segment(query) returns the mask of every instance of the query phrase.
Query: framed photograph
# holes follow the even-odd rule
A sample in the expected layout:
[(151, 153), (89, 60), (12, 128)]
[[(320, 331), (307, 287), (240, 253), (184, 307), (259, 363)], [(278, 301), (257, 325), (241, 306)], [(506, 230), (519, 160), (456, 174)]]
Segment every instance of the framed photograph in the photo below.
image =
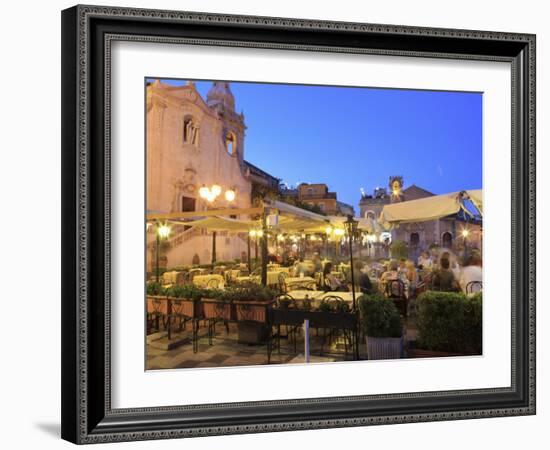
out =
[(76, 6), (62, 12), (62, 438), (78, 444), (535, 414), (535, 35), (90, 6)]

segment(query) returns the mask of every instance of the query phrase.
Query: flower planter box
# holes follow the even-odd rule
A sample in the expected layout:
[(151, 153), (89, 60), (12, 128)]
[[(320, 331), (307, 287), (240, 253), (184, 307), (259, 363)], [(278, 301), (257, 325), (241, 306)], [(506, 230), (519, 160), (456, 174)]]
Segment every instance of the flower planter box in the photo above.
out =
[(232, 304), (214, 299), (202, 299), (203, 311), (205, 319), (217, 319), (227, 321), (229, 321), (233, 319), (234, 314), (232, 314)]
[(183, 316), (194, 319), (204, 316), (204, 305), (198, 300), (194, 300), (190, 299), (182, 298), (171, 297), (172, 310), (172, 314), (182, 315)]
[(368, 359), (371, 360), (398, 359), (402, 357), (403, 349), (403, 338), (401, 337), (396, 338), (384, 337), (371, 337), (367, 336), (367, 345)]
[(257, 344), (264, 343), (268, 337), (269, 329), (267, 325), (268, 317), (268, 312), (272, 307), (274, 300), (266, 301), (233, 301), (237, 320), (238, 338), (238, 342), (242, 344)]
[(169, 302), (167, 296), (157, 296), (147, 295), (147, 314), (151, 314), (155, 313), (164, 315), (168, 314), (168, 304)]
[(237, 321), (250, 321), (255, 322), (266, 323), (268, 318), (268, 309), (270, 309), (274, 303), (274, 299), (269, 301), (234, 301), (235, 309), (236, 313)]

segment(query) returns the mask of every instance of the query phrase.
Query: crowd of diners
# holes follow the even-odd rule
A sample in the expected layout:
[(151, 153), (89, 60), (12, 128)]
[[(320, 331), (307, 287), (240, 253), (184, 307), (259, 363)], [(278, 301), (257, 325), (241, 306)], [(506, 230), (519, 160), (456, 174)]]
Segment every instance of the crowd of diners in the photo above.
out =
[[(356, 290), (365, 293), (372, 293), (378, 291), (385, 295), (392, 295), (386, 286), (396, 280), (401, 281), (404, 289), (403, 295), (408, 298), (415, 297), (420, 291), (429, 290), (462, 292), (469, 294), (480, 291), (482, 287), (482, 264), (481, 251), (472, 248), (467, 255), (459, 258), (450, 251), (443, 249), (438, 252), (423, 251), (416, 261), (405, 258), (393, 258), (377, 260), (364, 260), (359, 257), (354, 257), (354, 279)], [(334, 262), (330, 260), (321, 258), (318, 253), (314, 253), (310, 259), (304, 259), (290, 255), (281, 257), (270, 255), (270, 264), (290, 267), (290, 276), (303, 276), (316, 278), (319, 289), (330, 291), (351, 291), (352, 282), (349, 264)]]
[[(482, 260), (480, 250), (472, 249), (468, 255), (460, 259), (449, 251), (443, 249), (437, 253), (423, 252), (416, 261), (405, 258), (394, 258), (374, 260), (354, 256), (353, 275), (356, 293), (372, 294), (378, 292), (388, 297), (403, 297), (407, 299), (415, 298), (418, 294), (426, 290), (449, 291), (463, 292), (468, 295), (482, 290)], [(273, 255), (269, 255), (268, 273), (282, 273), (288, 280), (292, 279), (292, 284), (287, 291), (304, 288), (332, 292), (352, 292), (352, 283), (349, 259), (339, 261), (323, 258), (316, 252), (307, 259), (298, 257), (282, 259)], [(215, 267), (211, 270), (201, 269), (200, 274), (215, 274), (227, 284), (252, 281), (259, 283), (261, 270), (259, 263), (253, 264), (254, 270), (249, 273), (247, 264), (241, 263), (233, 266)], [(281, 277), (277, 276), (267, 278), (280, 287)], [(192, 269), (188, 272), (194, 272), (200, 269)], [(299, 283), (303, 277), (305, 284)], [(208, 287), (221, 287), (216, 284)], [(192, 276), (187, 282), (193, 282)]]

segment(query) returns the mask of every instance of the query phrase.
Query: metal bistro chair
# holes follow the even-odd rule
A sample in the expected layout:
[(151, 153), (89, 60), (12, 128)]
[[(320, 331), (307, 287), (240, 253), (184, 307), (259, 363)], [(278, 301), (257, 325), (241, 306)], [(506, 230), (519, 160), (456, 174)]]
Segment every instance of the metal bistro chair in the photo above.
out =
[(286, 282), (286, 277), (287, 279), (288, 275), (286, 272), (280, 272), (278, 275), (278, 284), (279, 290), (281, 294), (287, 294), (288, 290)]
[[(323, 340), (321, 344), (320, 354), (322, 356), (324, 347), (328, 340), (329, 348), (332, 343), (333, 339), (338, 337), (341, 333), (344, 341), (344, 346), (345, 356), (347, 359), (348, 351), (348, 346), (351, 350), (353, 343), (352, 334), (336, 321), (334, 323), (324, 324), (312, 324), (312, 327), (321, 328)], [(349, 312), (349, 305), (343, 300), (343, 298), (336, 295), (328, 295), (323, 297), (320, 305), (326, 305), (325, 307), (321, 306), (320, 309), (325, 308), (325, 311), (334, 313), (343, 312)], [(322, 325), (329, 325), (328, 327)], [(328, 336), (327, 333), (327, 328), (328, 330)]]
[(153, 328), (153, 324), (155, 325), (154, 327), (158, 333), (160, 330), (160, 324), (161, 320), (164, 328), (166, 328), (167, 324), (166, 315), (164, 311), (162, 306), (163, 300), (157, 299), (156, 298), (151, 300), (152, 311), (147, 311), (147, 317), (148, 327), (151, 331)]
[[(284, 335), (281, 334), (281, 324), (277, 324), (277, 331), (276, 335), (277, 339), (277, 350), (280, 355), (280, 338), (286, 338), (288, 343), (293, 343), (294, 347), (294, 353), (296, 353), (297, 345), (297, 340), (296, 338), (298, 329), (300, 328), (301, 324), (284, 324), (286, 334)], [(297, 309), (297, 303), (296, 299), (287, 293), (283, 293), (277, 297), (275, 304), (275, 308), (282, 310), (292, 310)], [(283, 304), (286, 304), (286, 307), (282, 307)]]
[(219, 279), (209, 279), (206, 285), (207, 290), (208, 289), (219, 289), (220, 287), (220, 283), (221, 283)]
[(212, 272), (214, 274), (223, 275), (223, 273), (226, 269), (226, 266), (215, 266)]
[(194, 277), (197, 275), (201, 275), (202, 271), (202, 269), (194, 268), (196, 269), (190, 269), (188, 273), (188, 280), (189, 284), (192, 284), (193, 282)]
[(405, 286), (402, 280), (396, 279), (392, 280), (387, 280), (385, 288), (385, 294), (387, 298), (392, 300), (403, 316), (407, 316), (408, 307), (408, 303), (407, 299), (405, 295)]
[(466, 286), (466, 294), (472, 294), (483, 291), (483, 283), (480, 281), (470, 281)]

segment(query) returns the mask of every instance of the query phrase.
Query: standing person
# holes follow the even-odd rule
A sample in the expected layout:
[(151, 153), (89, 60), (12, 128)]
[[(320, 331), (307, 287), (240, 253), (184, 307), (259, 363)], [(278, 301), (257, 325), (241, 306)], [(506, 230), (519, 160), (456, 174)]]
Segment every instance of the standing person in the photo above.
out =
[(407, 291), (407, 299), (415, 296), (417, 286), (419, 277), (417, 271), (413, 262), (411, 261), (407, 261), (406, 279), (408, 280), (407, 286), (408, 290)]
[(441, 260), (440, 258), (439, 268), (434, 275), (432, 284), (434, 288), (443, 291), (456, 291), (458, 288), (458, 284), (456, 280), (453, 272), (450, 268), (450, 261), (448, 257), (442, 256)]
[(320, 257), (318, 252), (315, 252), (312, 259), (313, 264), (313, 268), (314, 272), (318, 272), (322, 271), (323, 267), (323, 265)]
[[(462, 270), (459, 279), (459, 283), (461, 288), (463, 292), (467, 294), (472, 292), (467, 292), (467, 288), (469, 283), (474, 282), (482, 283), (482, 261), (479, 252), (473, 252), (468, 259), (465, 266)], [(481, 290), (481, 284), (476, 284), (474, 292), (477, 292)]]
[(358, 288), (362, 294), (370, 294), (372, 291), (372, 284), (365, 268), (369, 268), (362, 263), (364, 262), (357, 260), (359, 261), (354, 261), (354, 275), (356, 288)]

